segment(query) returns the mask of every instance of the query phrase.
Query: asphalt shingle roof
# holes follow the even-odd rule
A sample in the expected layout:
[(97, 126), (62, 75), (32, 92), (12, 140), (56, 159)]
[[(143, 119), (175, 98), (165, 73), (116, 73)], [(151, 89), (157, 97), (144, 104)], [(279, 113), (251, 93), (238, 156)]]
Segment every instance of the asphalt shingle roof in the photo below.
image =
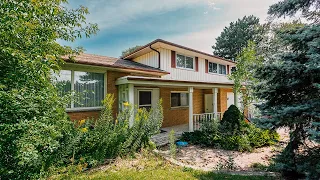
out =
[(92, 65), (108, 67), (117, 68), (129, 69), (145, 71), (163, 73), (167, 73), (166, 71), (146, 65), (130, 60), (126, 60), (117, 58), (99, 55), (90, 54), (82, 53), (83, 54), (75, 55), (74, 60), (74, 61), (69, 59), (68, 57), (64, 57), (65, 62), (75, 62), (73, 63)]

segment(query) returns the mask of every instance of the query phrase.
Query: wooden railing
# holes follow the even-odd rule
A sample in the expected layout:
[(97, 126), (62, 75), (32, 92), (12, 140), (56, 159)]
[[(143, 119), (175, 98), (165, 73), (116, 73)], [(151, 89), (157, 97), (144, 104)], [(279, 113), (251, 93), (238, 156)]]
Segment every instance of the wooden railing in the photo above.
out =
[(223, 119), (222, 118), (222, 113), (220, 112), (218, 112), (216, 118), (214, 114), (215, 113), (207, 113), (197, 114), (193, 114), (193, 129), (196, 130), (200, 130), (203, 123), (204, 124), (206, 122), (215, 118), (219, 120)]

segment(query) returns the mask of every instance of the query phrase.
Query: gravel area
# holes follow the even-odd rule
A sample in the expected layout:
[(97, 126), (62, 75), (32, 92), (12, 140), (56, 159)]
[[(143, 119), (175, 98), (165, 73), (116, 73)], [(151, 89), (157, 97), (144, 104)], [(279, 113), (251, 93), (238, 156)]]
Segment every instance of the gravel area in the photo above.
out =
[[(258, 148), (251, 152), (241, 152), (210, 148), (193, 145), (190, 145), (186, 147), (179, 148), (175, 158), (178, 162), (202, 169), (208, 170), (217, 170), (220, 166), (228, 163), (230, 157), (233, 157), (235, 170), (246, 171), (254, 170), (251, 166), (255, 163), (259, 163), (267, 166), (270, 162), (270, 160), (284, 148), (289, 139), (289, 133), (287, 129), (281, 129), (277, 131), (280, 135), (280, 142), (273, 146)], [(159, 151), (163, 156), (170, 157), (168, 147), (164, 147)]]

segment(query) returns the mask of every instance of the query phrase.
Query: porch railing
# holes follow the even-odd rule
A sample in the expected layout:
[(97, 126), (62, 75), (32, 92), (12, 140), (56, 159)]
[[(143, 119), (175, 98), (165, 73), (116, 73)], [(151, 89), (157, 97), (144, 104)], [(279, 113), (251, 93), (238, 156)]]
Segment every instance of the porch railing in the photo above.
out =
[[(193, 129), (196, 130), (200, 130), (203, 123), (204, 124), (206, 122), (215, 118), (214, 113), (204, 113), (200, 114), (193, 114)], [(222, 118), (222, 114), (223, 113), (219, 112), (218, 111), (216, 119), (221, 120)]]

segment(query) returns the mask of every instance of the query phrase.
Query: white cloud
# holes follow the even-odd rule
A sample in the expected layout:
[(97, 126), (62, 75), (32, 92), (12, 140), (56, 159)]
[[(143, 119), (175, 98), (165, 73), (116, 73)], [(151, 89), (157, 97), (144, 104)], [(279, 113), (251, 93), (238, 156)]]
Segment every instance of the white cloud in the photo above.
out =
[(246, 15), (254, 15), (260, 18), (260, 21), (263, 22), (267, 19), (267, 11), (270, 5), (274, 4), (278, 0), (267, 0), (263, 1), (253, 0), (217, 0), (213, 2), (211, 1), (208, 2), (218, 7), (224, 7), (217, 13), (221, 13), (212, 20), (214, 22), (207, 22), (212, 24), (205, 29), (195, 32), (183, 34), (168, 36), (166, 40), (170, 41), (211, 54), (213, 50), (212, 50), (211, 46), (215, 44), (216, 40), (214, 39), (219, 36), (225, 26), (229, 25), (230, 22), (235, 21), (239, 18), (241, 18)]
[(101, 0), (88, 1), (90, 2), (86, 5), (89, 9), (90, 13), (88, 16), (88, 21), (91, 22), (98, 23), (99, 27), (101, 30), (109, 28), (112, 28), (140, 17), (156, 12), (163, 12), (173, 10), (180, 7), (188, 6), (199, 3), (205, 4), (208, 2), (205, 0), (139, 0), (135, 1), (129, 0), (111, 0), (107, 1)]

